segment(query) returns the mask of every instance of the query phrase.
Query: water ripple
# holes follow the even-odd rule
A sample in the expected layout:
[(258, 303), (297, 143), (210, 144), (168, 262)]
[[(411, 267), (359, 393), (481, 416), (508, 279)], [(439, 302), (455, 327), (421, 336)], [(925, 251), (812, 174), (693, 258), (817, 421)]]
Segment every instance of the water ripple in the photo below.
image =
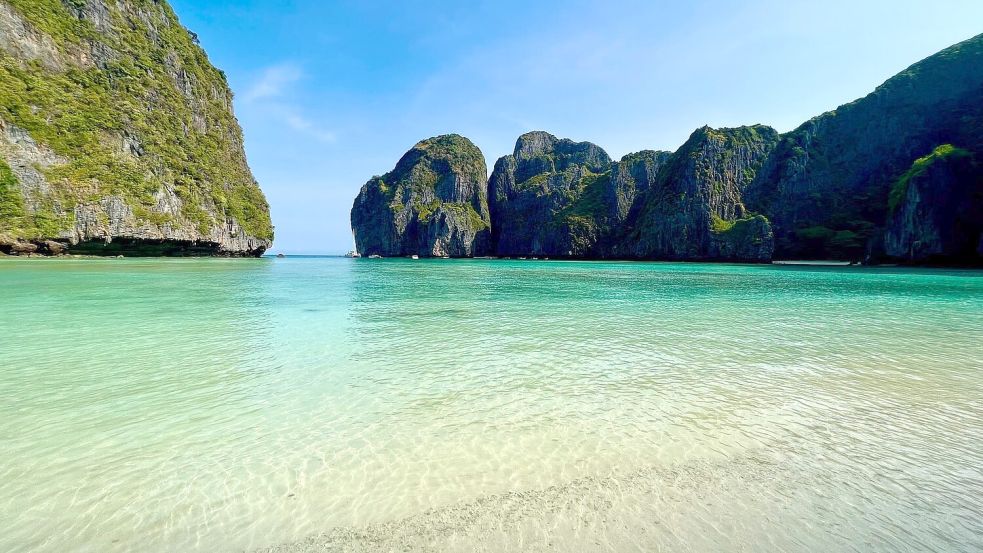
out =
[(430, 550), (441, 551), (816, 551), (980, 551), (983, 541), (983, 274), (967, 271), (672, 264), (305, 259), (265, 260), (0, 260), (0, 340), (5, 354), (0, 389), (0, 550), (13, 552), (320, 551)]

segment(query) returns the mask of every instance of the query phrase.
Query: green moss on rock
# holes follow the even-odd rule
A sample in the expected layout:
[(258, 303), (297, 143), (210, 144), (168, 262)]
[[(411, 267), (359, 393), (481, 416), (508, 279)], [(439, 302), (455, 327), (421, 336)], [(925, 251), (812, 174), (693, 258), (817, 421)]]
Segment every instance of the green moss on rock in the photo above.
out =
[(0, 159), (0, 234), (15, 236), (25, 234), (23, 226), (25, 217), (24, 202), (19, 189), (18, 180), (11, 170), (7, 163)]
[(942, 160), (965, 158), (972, 155), (969, 151), (956, 147), (951, 144), (942, 144), (937, 147), (929, 154), (915, 160), (910, 168), (895, 182), (890, 190), (888, 204), (889, 210), (892, 214), (904, 198), (911, 180), (923, 174), (934, 164)]
[[(207, 57), (165, 2), (133, 0), (100, 4), (109, 18), (99, 29), (88, 17), (89, 3), (52, 0), (3, 0), (30, 26), (53, 43), (59, 54), (53, 59), (26, 60), (0, 50), (0, 119), (26, 131), (32, 139), (68, 161), (41, 170), (51, 187), (52, 200), (69, 213), (79, 203), (94, 202), (111, 195), (122, 197), (140, 220), (156, 225), (180, 222), (156, 211), (155, 193), (163, 188), (172, 189), (182, 202), (181, 217), (204, 234), (234, 218), (249, 236), (272, 241), (273, 231), (268, 205), (249, 169), (243, 152), (241, 131), (231, 109), (231, 95), (224, 74), (209, 63)], [(74, 221), (71, 216), (58, 222), (56, 232), (68, 231)]]

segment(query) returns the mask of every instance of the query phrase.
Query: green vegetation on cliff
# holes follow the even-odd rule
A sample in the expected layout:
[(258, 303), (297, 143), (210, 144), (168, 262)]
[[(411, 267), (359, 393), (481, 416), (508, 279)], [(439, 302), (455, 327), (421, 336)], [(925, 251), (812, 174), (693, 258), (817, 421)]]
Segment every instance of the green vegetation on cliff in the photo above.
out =
[[(70, 230), (73, 206), (113, 195), (124, 198), (138, 219), (159, 225), (173, 222), (171, 215), (154, 211), (157, 192), (167, 187), (181, 200), (181, 217), (195, 226), (201, 234), (233, 217), (248, 235), (271, 241), (273, 232), (265, 198), (250, 173), (243, 154), (241, 131), (231, 110), (231, 96), (224, 74), (210, 65), (205, 54), (166, 3), (148, 0), (103, 3), (108, 20), (98, 27), (86, 15), (91, 3), (53, 0), (2, 0), (53, 44), (57, 52), (39, 59), (24, 59), (0, 49), (0, 119), (27, 132), (32, 139), (66, 161), (40, 169), (51, 188), (51, 198), (67, 216), (56, 225), (58, 231)], [(26, 234), (50, 235), (52, 228), (20, 228)]]
[(968, 157), (972, 155), (969, 151), (955, 147), (951, 144), (944, 144), (937, 147), (929, 154), (914, 161), (911, 167), (895, 182), (890, 191), (888, 204), (889, 212), (894, 212), (905, 196), (910, 181), (926, 172), (933, 164), (946, 159), (955, 159)]
[(487, 173), (484, 157), (476, 146), (464, 137), (452, 134), (433, 137), (419, 142), (403, 155), (393, 170), (381, 176), (374, 177), (363, 185), (351, 211), (352, 226), (358, 251), (364, 255), (402, 256), (407, 255), (434, 256), (456, 256), (486, 254), (490, 223), (486, 181)]
[(725, 220), (713, 215), (711, 221), (711, 231), (716, 238), (723, 240), (736, 246), (745, 244), (756, 245), (760, 245), (763, 239), (758, 232), (759, 225), (768, 225), (769, 223), (766, 217), (759, 215), (753, 215), (739, 219), (733, 220)]
[(6, 163), (0, 158), (0, 233), (19, 234), (23, 233), (24, 218), (25, 214), (23, 198), (19, 191), (17, 178)]
[(419, 142), (401, 158), (393, 170), (379, 177), (374, 177), (375, 185), (388, 199), (395, 199), (392, 209), (399, 209), (401, 199), (396, 198), (397, 191), (405, 187), (416, 196), (415, 205), (425, 217), (436, 208), (439, 202), (432, 198), (425, 204), (419, 203), (419, 198), (433, 195), (441, 178), (447, 175), (459, 175), (463, 178), (483, 180), (485, 163), (483, 155), (468, 139), (456, 134), (450, 134), (431, 138)]
[(558, 221), (570, 217), (597, 220), (603, 218), (610, 208), (607, 199), (607, 193), (611, 183), (611, 170), (600, 173), (594, 173), (588, 170), (584, 170), (584, 176), (566, 193), (571, 203), (557, 214)]

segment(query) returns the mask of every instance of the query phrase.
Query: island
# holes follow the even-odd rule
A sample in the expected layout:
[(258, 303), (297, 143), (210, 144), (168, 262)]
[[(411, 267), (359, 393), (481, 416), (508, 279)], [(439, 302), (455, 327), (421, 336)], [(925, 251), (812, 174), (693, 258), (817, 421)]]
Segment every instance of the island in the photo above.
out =
[(498, 159), (487, 181), (484, 155), (468, 138), (453, 134), (429, 138), (413, 146), (388, 174), (373, 177), (361, 187), (350, 214), (357, 251), (361, 256), (480, 257), (548, 256), (553, 258), (767, 262), (778, 259), (822, 259), (854, 262), (953, 265), (983, 265), (983, 74), (983, 34), (924, 59), (883, 83), (867, 96), (816, 117), (784, 135), (765, 125), (697, 129), (676, 152), (644, 150), (614, 160), (597, 144), (561, 139), (541, 130), (520, 135), (511, 154)]
[(232, 110), (232, 95), (224, 73), (212, 66), (194, 34), (181, 25), (168, 3), (131, 0), (64, 2), (29, 0), (1, 0), (0, 5), (0, 169), (0, 254), (180, 255), (259, 256), (270, 247), (274, 236), (268, 205), (246, 161), (241, 130)]

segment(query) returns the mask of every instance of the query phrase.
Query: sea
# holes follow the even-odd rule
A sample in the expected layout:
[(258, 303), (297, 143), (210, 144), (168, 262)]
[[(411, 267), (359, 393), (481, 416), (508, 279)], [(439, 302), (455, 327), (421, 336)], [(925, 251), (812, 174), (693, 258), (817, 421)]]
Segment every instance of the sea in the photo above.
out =
[(348, 259), (331, 256), (256, 259), (0, 259), (0, 551), (12, 553), (423, 551), (976, 552), (983, 550), (983, 271), (881, 267), (506, 260)]

